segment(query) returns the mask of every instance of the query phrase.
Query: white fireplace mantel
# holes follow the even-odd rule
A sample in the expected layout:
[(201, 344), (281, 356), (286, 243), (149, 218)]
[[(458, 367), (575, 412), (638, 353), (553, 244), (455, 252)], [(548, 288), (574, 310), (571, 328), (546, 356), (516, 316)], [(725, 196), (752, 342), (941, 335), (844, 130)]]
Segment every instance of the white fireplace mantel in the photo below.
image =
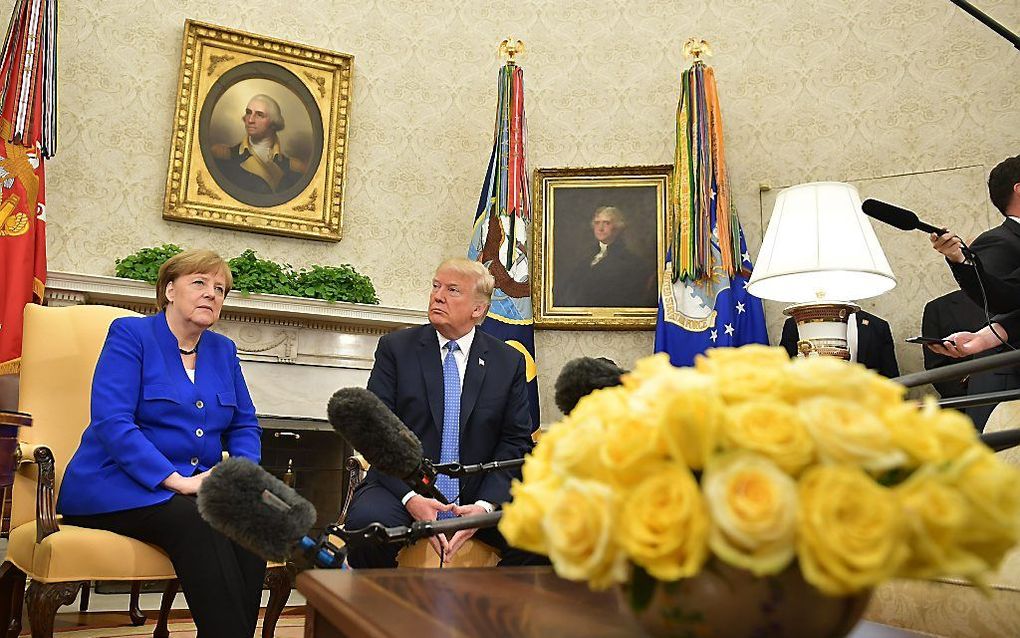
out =
[[(237, 345), (247, 383), (259, 412), (269, 414), (321, 417), (326, 400), (335, 389), (346, 386), (364, 385), (373, 362), (375, 347), (380, 336), (394, 330), (427, 322), (427, 313), (421, 310), (261, 294), (242, 294), (233, 291), (225, 301), (221, 317), (214, 330), (230, 337)], [(101, 304), (125, 308), (144, 314), (155, 313), (155, 288), (148, 283), (108, 276), (50, 271), (47, 276), (46, 299), (49, 306), (87, 305)]]

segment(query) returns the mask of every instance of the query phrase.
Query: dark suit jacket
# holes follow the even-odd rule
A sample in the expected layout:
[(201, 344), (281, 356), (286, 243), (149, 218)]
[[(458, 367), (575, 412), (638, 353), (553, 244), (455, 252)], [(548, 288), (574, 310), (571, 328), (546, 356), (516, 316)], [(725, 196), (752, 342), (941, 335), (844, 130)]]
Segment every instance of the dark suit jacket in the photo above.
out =
[[(1001, 225), (984, 232), (970, 246), (978, 257), (978, 266), (949, 263), (953, 274), (962, 289), (978, 306), (983, 308), (986, 295), (989, 312), (996, 315), (992, 319), (1005, 327), (1012, 343), (1020, 343), (1020, 223), (1006, 218)], [(980, 283), (984, 283), (984, 293), (982, 289)]]
[[(976, 331), (982, 328), (986, 322), (984, 312), (960, 289), (930, 300), (925, 306), (923, 312), (921, 334), (928, 337), (944, 337), (959, 331)], [(945, 398), (967, 395), (968, 379), (942, 382), (933, 384), (941, 396)], [(924, 368), (929, 370), (970, 359), (956, 359), (936, 353), (923, 346)]]
[[(857, 331), (858, 335), (856, 352), (858, 362), (886, 377), (891, 378), (899, 376), (899, 369), (896, 361), (893, 341), (889, 324), (881, 318), (862, 310), (856, 313)], [(792, 316), (784, 324), (780, 343), (792, 357), (797, 355), (798, 330)]]
[[(531, 421), (525, 374), (525, 363), (521, 354), (503, 342), (476, 329), (467, 363), (461, 399), (460, 422), (460, 462), (468, 464), (519, 458), (532, 449)], [(425, 456), (434, 461), (439, 460), (444, 407), (442, 367), (437, 332), (430, 324), (384, 335), (379, 342), (368, 386), (422, 442)], [(497, 505), (508, 501), (512, 472), (503, 471), (460, 478), (460, 502), (467, 505), (481, 499)], [(399, 480), (370, 469), (365, 483), (379, 482), (399, 500), (410, 489)]]

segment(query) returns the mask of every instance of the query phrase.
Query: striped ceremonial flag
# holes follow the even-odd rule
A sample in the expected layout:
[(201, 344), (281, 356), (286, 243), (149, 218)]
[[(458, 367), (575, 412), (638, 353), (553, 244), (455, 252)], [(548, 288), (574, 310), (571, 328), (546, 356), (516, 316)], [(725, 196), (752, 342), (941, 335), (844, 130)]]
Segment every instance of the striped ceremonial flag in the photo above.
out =
[(699, 60), (682, 74), (680, 98), (677, 111), (675, 164), (671, 194), (673, 235), (663, 268), (663, 284), (660, 293), (654, 351), (668, 353), (674, 366), (691, 366), (696, 355), (712, 347), (744, 345), (750, 343), (768, 343), (762, 301), (745, 291), (752, 265), (737, 215), (729, 195), (724, 153), (721, 115), (713, 70)]
[(0, 58), (0, 375), (18, 373), (20, 365), (23, 311), (27, 303), (42, 303), (46, 276), (44, 159), (55, 153), (56, 55), (56, 0), (20, 0), (16, 4)]
[(523, 70), (511, 61), (500, 69), (493, 147), (475, 215), (473, 233), (468, 250), (468, 257), (483, 263), (496, 280), (490, 311), (480, 329), (502, 340), (521, 352), (525, 358), (533, 428), (540, 426), (529, 259), (531, 213), (529, 180), (526, 165), (526, 129), (524, 105)]

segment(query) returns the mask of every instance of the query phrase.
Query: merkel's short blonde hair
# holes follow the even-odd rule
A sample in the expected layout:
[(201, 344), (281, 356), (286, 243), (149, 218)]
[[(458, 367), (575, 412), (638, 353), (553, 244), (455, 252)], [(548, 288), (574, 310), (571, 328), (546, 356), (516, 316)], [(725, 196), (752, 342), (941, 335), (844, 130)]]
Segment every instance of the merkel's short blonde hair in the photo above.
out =
[[(475, 282), (474, 292), (477, 300), (487, 306), (491, 304), (491, 299), (495, 286), (494, 278), (487, 268), (480, 262), (464, 258), (452, 258), (444, 260), (437, 268), (435, 272), (446, 269), (451, 270), (463, 276), (471, 277)], [(483, 313), (477, 323), (482, 323), (487, 315)]]
[(225, 294), (229, 293), (232, 287), (233, 280), (231, 271), (226, 261), (215, 252), (205, 249), (196, 249), (183, 252), (168, 259), (160, 268), (156, 282), (157, 296), (157, 307), (161, 312), (167, 305), (166, 288), (168, 284), (183, 275), (194, 274), (217, 274), (221, 272), (224, 276), (226, 289)]

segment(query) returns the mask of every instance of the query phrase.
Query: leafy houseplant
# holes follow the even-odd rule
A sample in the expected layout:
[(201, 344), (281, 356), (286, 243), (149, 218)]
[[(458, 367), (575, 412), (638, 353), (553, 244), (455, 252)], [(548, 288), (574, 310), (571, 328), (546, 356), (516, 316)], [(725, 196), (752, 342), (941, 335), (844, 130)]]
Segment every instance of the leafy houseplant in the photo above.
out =
[[(250, 249), (227, 261), (233, 276), (233, 288), (242, 293), (262, 293), (358, 303), (375, 304), (379, 303), (373, 284), (367, 276), (359, 274), (351, 265), (329, 266), (314, 265), (309, 268), (296, 271), (288, 264), (281, 264), (260, 258)], [(168, 259), (184, 250), (174, 244), (165, 244), (159, 247), (144, 248), (129, 256), (116, 260), (116, 275), (123, 278), (138, 279), (155, 284), (160, 266)]]
[[(838, 635), (848, 633), (864, 609), (870, 590), (887, 579), (956, 576), (979, 582), (1020, 539), (1020, 471), (1002, 462), (980, 442), (968, 417), (930, 402), (920, 406), (904, 401), (904, 388), (858, 365), (824, 357), (790, 360), (781, 348), (748, 347), (711, 349), (692, 369), (673, 368), (664, 354), (642, 359), (620, 386), (595, 391), (542, 437), (523, 467), (523, 482), (516, 482), (499, 528), (511, 545), (548, 555), (560, 577), (588, 582), (593, 589), (622, 584), (639, 621), (653, 634), (665, 636)], [(807, 618), (827, 609), (832, 618)]]

